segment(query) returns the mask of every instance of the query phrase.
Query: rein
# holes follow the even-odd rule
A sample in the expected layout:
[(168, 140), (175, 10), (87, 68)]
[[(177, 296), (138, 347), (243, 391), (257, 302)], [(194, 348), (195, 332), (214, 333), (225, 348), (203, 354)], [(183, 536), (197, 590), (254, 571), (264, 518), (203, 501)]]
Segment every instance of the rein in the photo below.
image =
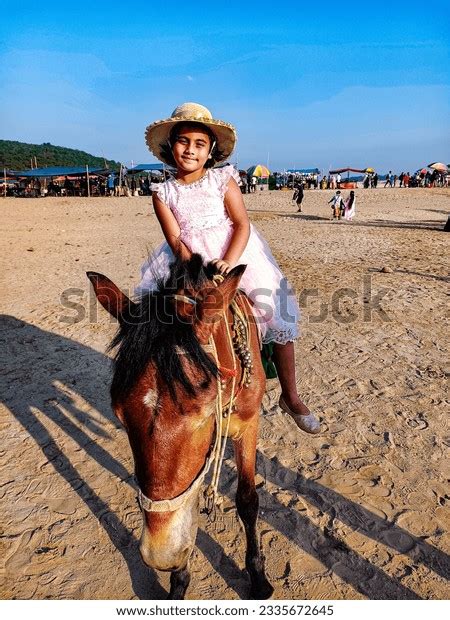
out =
[[(225, 322), (227, 341), (232, 354), (233, 368), (229, 369), (221, 366), (219, 362), (216, 344), (211, 334), (207, 344), (202, 345), (205, 352), (211, 353), (219, 370), (215, 411), (215, 437), (213, 446), (210, 451), (203, 467), (192, 483), (183, 493), (172, 499), (154, 500), (146, 497), (138, 485), (138, 500), (142, 509), (147, 512), (172, 512), (182, 507), (193, 493), (198, 491), (212, 465), (213, 469), (211, 482), (205, 491), (206, 512), (210, 515), (218, 501), (218, 486), (230, 424), (231, 415), (236, 408), (234, 403), (242, 388), (250, 385), (253, 369), (250, 351), (250, 332), (249, 323), (244, 312), (235, 299), (230, 305), (233, 315), (233, 327), (236, 334), (233, 338), (225, 315), (223, 318)], [(223, 391), (226, 387), (225, 377), (231, 377), (231, 391), (229, 400), (224, 407), (223, 400)], [(243, 370), (240, 384), (236, 390), (237, 374), (238, 375), (235, 348), (241, 361)], [(176, 293), (172, 298), (194, 305), (198, 303), (193, 299)], [(212, 280), (216, 287), (223, 280), (223, 276), (216, 274)], [(178, 349), (176, 354), (185, 354), (184, 350)]]

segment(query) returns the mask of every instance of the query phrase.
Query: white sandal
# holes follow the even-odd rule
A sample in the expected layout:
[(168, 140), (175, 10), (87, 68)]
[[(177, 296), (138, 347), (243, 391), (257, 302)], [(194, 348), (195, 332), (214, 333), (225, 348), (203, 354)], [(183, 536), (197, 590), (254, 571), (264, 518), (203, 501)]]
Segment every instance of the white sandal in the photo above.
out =
[(290, 415), (293, 419), (299, 428), (304, 431), (311, 434), (316, 434), (320, 432), (320, 422), (311, 411), (308, 415), (297, 414), (293, 412), (286, 404), (283, 398), (280, 396), (279, 402), (279, 406), (282, 410)]

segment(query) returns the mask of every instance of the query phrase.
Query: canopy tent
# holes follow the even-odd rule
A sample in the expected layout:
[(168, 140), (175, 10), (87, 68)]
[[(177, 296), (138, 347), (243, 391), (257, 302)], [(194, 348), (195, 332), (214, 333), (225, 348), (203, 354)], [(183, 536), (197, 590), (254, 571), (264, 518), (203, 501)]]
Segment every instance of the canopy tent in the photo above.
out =
[(134, 173), (150, 171), (162, 171), (168, 167), (161, 163), (156, 163), (154, 164), (140, 164), (131, 168), (128, 169), (128, 173)]
[[(18, 177), (39, 178), (46, 178), (64, 176), (85, 176), (87, 171), (85, 166), (68, 167), (60, 166), (54, 166), (56, 167), (38, 168), (30, 170), (18, 171), (7, 171), (8, 176)], [(110, 171), (104, 168), (94, 167), (88, 169), (89, 175), (104, 174), (108, 174)]]
[(347, 172), (354, 172), (363, 174), (370, 171), (371, 172), (374, 170), (372, 169), (367, 168), (363, 169), (355, 169), (348, 167), (344, 168), (332, 170), (329, 171), (330, 174), (335, 174)]
[(263, 178), (267, 178), (271, 175), (269, 170), (266, 166), (259, 164), (252, 166), (248, 169), (247, 168), (247, 173), (249, 176), (253, 176)]
[(287, 172), (289, 173), (302, 174), (306, 175), (307, 174), (319, 174), (321, 171), (317, 168), (311, 168), (307, 169), (288, 169)]

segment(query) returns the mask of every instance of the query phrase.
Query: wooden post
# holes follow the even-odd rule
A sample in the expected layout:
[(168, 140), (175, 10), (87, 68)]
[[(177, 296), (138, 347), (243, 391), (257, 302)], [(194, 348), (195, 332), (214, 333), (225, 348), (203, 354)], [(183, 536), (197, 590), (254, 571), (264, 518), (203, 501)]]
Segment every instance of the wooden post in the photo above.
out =
[(87, 196), (90, 197), (90, 193), (89, 178), (89, 174), (88, 165), (86, 165), (86, 170), (87, 188)]

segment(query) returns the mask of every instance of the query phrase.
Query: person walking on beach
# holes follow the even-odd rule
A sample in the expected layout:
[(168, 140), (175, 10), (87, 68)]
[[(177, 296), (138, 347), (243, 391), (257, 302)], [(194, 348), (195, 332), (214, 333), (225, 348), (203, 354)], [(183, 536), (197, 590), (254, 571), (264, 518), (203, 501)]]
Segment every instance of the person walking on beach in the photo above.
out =
[(115, 186), (116, 174), (112, 173), (108, 175), (107, 180), (107, 185), (108, 195), (111, 196), (114, 194)]
[(344, 205), (340, 190), (337, 190), (335, 194), (328, 202), (328, 204), (331, 204), (332, 214), (330, 219), (332, 220), (336, 219), (341, 220), (341, 213)]
[(388, 184), (391, 188), (392, 186), (392, 173), (390, 170), (389, 172), (386, 176), (386, 178), (384, 186), (385, 188)]
[(355, 212), (356, 203), (355, 194), (353, 190), (351, 190), (349, 195), (344, 204), (344, 218), (348, 221), (352, 221), (356, 211)]
[[(214, 119), (207, 108), (197, 103), (186, 103), (177, 107), (170, 118), (152, 123), (146, 130), (146, 141), (150, 150), (158, 159), (176, 170), (175, 176), (158, 185), (152, 195), (154, 210), (166, 239), (153, 253), (142, 267), (142, 279), (135, 292), (142, 293), (156, 289), (157, 280), (168, 276), (170, 265), (176, 256), (188, 261), (194, 252), (200, 254), (204, 261), (211, 262), (224, 277), (238, 264), (246, 264), (247, 268), (240, 281), (240, 288), (245, 291), (254, 305), (261, 331), (263, 343), (273, 343), (273, 358), (281, 385), (280, 407), (293, 418), (298, 427), (308, 433), (320, 432), (320, 422), (303, 402), (297, 393), (294, 342), (298, 335), (299, 308), (294, 295), (290, 294), (290, 288), (265, 240), (249, 221), (237, 180), (237, 171), (230, 165), (219, 168), (213, 166), (226, 161), (233, 151), (236, 140), (236, 129), (229, 123)], [(263, 304), (257, 303), (262, 289), (270, 291)]]
[(377, 189), (378, 179), (378, 174), (376, 171), (373, 177), (373, 188)]
[(297, 207), (297, 212), (302, 212), (302, 210), (301, 206), (304, 196), (304, 188), (303, 183), (304, 182), (300, 181), (295, 189), (293, 197), (293, 199), (296, 203), (298, 208)]

